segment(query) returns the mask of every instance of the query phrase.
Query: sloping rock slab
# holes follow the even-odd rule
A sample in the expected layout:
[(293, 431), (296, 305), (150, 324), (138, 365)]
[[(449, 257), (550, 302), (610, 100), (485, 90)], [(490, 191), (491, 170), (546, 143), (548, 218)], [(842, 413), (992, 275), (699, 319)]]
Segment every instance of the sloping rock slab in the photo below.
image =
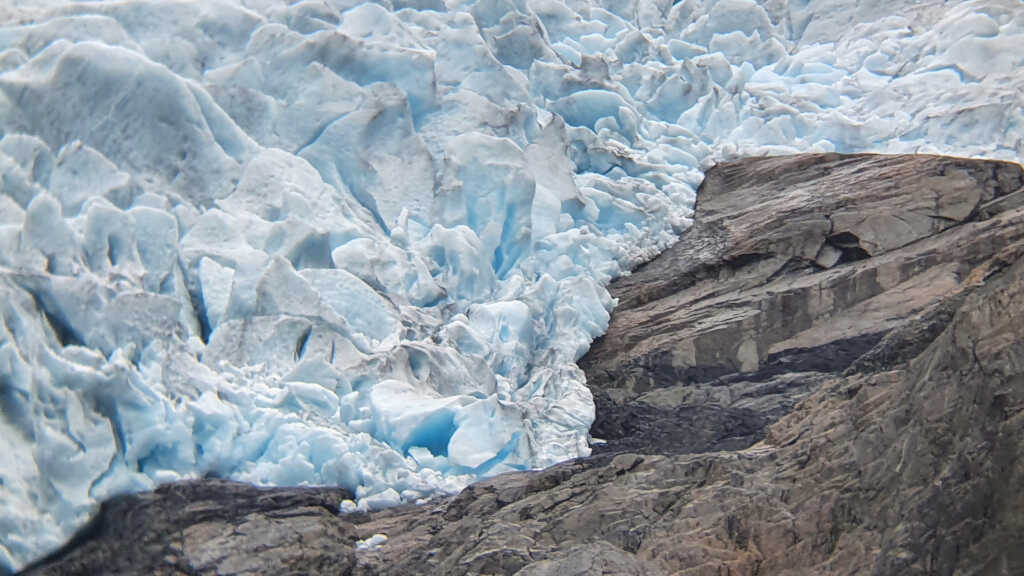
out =
[(163, 486), (151, 493), (124, 495), (105, 502), (96, 518), (62, 549), (48, 559), (26, 569), (23, 574), (73, 575), (156, 574), (162, 575), (343, 574), (351, 571), (355, 563), (354, 543), (356, 536), (351, 524), (337, 516), (341, 501), (352, 498), (350, 491), (333, 488), (262, 488), (223, 480), (207, 479)]
[[(690, 452), (744, 448), (762, 438), (767, 425), (786, 413), (829, 375), (840, 374), (870, 351), (874, 369), (912, 357), (950, 320), (951, 301), (959, 298), (977, 266), (1006, 246), (1018, 242), (1024, 232), (1009, 212), (1024, 199), (1024, 175), (1017, 164), (934, 156), (824, 155), (748, 159), (712, 167), (699, 192), (694, 227), (670, 250), (610, 287), (619, 302), (608, 331), (581, 361), (598, 406), (592, 436), (609, 441), (606, 450), (637, 450), (650, 453)], [(924, 328), (897, 341), (885, 336), (909, 324)]]

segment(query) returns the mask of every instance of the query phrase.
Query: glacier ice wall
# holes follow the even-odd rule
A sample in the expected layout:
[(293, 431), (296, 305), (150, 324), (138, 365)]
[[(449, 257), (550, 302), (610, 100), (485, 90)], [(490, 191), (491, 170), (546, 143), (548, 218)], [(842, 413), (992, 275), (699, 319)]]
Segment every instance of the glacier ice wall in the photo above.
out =
[(669, 245), (690, 222), (702, 168), (717, 159), (743, 155), (808, 151), (942, 152), (1020, 160), (1024, 155), (1024, 9), (1019, 1), (691, 0), (303, 0), (129, 0), (90, 2), (0, 0), (0, 434), (6, 449), (0, 467), (0, 572), (15, 569), (59, 545), (110, 495), (211, 474), (264, 484), (331, 484), (352, 488), (365, 509), (456, 491), (477, 477), (586, 455), (594, 405), (575, 362), (605, 329), (613, 303), (603, 285)]

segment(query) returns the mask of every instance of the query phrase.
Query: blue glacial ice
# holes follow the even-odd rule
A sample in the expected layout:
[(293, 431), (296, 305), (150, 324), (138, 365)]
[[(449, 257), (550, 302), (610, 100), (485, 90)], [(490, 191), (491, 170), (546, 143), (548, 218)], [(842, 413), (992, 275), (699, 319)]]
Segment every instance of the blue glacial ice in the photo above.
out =
[(703, 167), (736, 156), (818, 151), (937, 152), (1020, 160), (1024, 157), (1024, 7), (1019, 0), (762, 0), (382, 0), (371, 4), (348, 0), (127, 0), (88, 2), (0, 0), (0, 439), (0, 573), (17, 568), (62, 544), (111, 495), (207, 475), (265, 484), (330, 484), (351, 488), (358, 498), (345, 509), (387, 506), (457, 491), (479, 477), (585, 456), (595, 408), (576, 361), (606, 328), (614, 304), (604, 285), (666, 247), (689, 226)]

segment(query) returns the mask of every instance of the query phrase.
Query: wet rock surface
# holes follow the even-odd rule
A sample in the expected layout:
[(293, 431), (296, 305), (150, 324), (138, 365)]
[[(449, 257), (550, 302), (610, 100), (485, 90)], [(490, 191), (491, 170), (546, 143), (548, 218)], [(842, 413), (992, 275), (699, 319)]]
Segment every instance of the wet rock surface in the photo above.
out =
[[(928, 156), (804, 155), (739, 161), (712, 168), (699, 194), (695, 225), (675, 247), (611, 287), (619, 302), (608, 332), (581, 362), (598, 405), (593, 435), (606, 441), (591, 458), (485, 480), (448, 499), (367, 514), (336, 515), (344, 491), (305, 489), (262, 490), (210, 479), (114, 500), (74, 542), (27, 573), (351, 574), (1015, 574), (1024, 572), (1024, 415), (1024, 180), (1019, 165)], [(355, 541), (386, 533), (385, 544), (356, 552)]]

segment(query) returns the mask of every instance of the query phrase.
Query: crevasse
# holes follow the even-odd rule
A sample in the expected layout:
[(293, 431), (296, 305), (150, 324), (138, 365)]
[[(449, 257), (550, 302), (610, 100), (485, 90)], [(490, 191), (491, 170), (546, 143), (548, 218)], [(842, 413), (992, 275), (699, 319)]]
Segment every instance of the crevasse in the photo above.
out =
[(938, 152), (1021, 160), (1024, 155), (1024, 9), (1019, 1), (737, 0), (437, 0), (325, 1), (127, 0), (81, 3), (0, 1), (0, 432), (6, 450), (0, 466), (0, 572), (18, 568), (61, 544), (111, 495), (207, 474), (264, 484), (331, 484), (354, 489), (359, 507), (373, 508), (457, 491), (478, 477), (587, 455), (593, 402), (575, 362), (606, 328), (613, 303), (603, 286), (670, 244), (689, 224), (703, 167), (716, 160), (745, 155), (824, 151)]

